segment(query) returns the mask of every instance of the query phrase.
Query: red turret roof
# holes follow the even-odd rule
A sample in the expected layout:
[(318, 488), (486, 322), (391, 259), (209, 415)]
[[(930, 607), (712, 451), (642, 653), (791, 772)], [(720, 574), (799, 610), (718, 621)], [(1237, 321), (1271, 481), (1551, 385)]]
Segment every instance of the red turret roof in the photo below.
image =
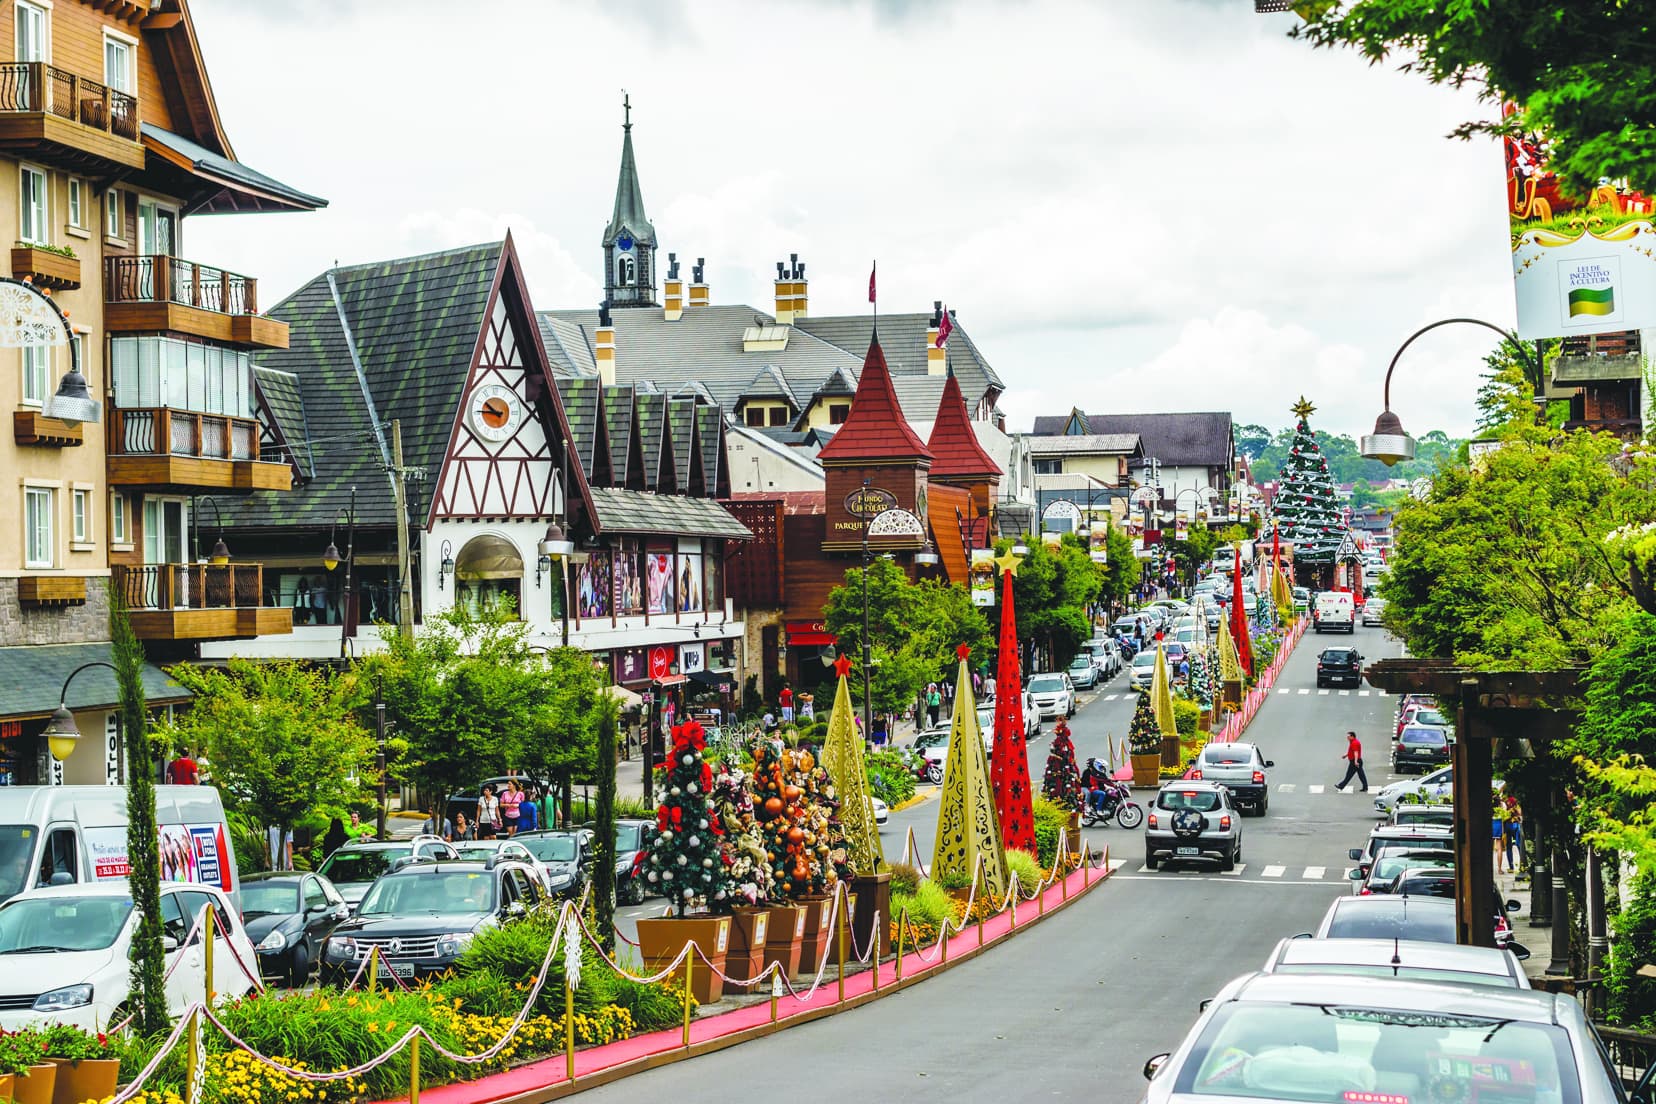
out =
[(867, 460), (931, 459), (932, 455), (903, 416), (876, 333), (871, 342), (847, 419), (818, 455), (818, 460), (846, 463)]
[(938, 411), (927, 446), (934, 458), (929, 474), (930, 479), (953, 477), (998, 477), (1004, 473), (983, 448), (971, 424), (959, 384), (951, 372), (945, 384)]

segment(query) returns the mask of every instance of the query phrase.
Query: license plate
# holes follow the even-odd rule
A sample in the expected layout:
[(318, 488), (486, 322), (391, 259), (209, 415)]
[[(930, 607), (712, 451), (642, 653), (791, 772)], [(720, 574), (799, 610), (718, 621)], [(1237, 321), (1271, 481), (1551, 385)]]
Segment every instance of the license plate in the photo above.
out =
[(1176, 848), (1176, 854), (1180, 856), (1198, 856), (1201, 850), (1197, 847), (1180, 846)]
[(393, 976), (400, 978), (412, 978), (414, 974), (414, 965), (410, 963), (387, 963), (381, 960), (378, 970), (378, 976), (382, 978), (389, 978)]

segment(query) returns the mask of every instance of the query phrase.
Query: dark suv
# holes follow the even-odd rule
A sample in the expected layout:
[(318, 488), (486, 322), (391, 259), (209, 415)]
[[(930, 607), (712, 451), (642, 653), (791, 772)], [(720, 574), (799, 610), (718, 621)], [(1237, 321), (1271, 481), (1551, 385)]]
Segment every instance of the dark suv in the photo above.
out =
[(1448, 764), (1451, 756), (1449, 736), (1446, 729), (1437, 726), (1423, 725), (1406, 725), (1393, 744), (1392, 765), (1394, 771), (1401, 772), (1407, 769), (1431, 770)]
[(522, 918), (544, 900), (537, 873), (524, 863), (504, 860), (492, 862), (415, 862), (381, 876), (363, 898), (354, 917), (336, 927), (325, 943), (321, 971), (322, 984), (341, 985), (352, 980), (375, 947), (379, 948), (379, 975), (412, 981), (450, 969), (478, 932)]
[(615, 856), (616, 868), (616, 896), (618, 901), (632, 905), (641, 905), (652, 892), (644, 868), (656, 831), (655, 821), (639, 819), (635, 820), (617, 820), (616, 825)]
[(1324, 649), (1318, 656), (1316, 673), (1316, 684), (1319, 689), (1336, 682), (1348, 683), (1352, 687), (1360, 686), (1362, 681), (1361, 663), (1363, 658), (1357, 649), (1349, 647), (1333, 647)]

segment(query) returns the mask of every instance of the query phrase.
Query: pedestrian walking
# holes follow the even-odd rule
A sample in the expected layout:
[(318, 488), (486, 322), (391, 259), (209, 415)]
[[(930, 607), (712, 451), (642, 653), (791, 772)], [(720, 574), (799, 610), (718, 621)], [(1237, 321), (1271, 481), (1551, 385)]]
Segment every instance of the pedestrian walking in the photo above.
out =
[(347, 834), (342, 819), (334, 816), (323, 839), (324, 858), (346, 844), (350, 838)]
[(531, 783), (524, 792), (524, 797), (521, 803), (518, 827), (518, 831), (524, 833), (538, 830), (540, 819), (539, 814), (538, 787)]
[(1505, 806), (1498, 798), (1493, 802), (1491, 823), (1494, 873), (1505, 873), (1504, 863), (1507, 851), (1507, 824), (1508, 812)]
[(457, 812), (454, 821), (454, 831), (453, 842), (471, 842), (474, 838), (473, 830), (463, 812)]
[(1517, 873), (1527, 871), (1528, 865), (1523, 852), (1524, 833), (1523, 828), (1523, 816), (1521, 807), (1515, 795), (1507, 794), (1503, 802), (1507, 811), (1506, 826), (1507, 864), (1510, 872)]
[(803, 691), (799, 696), (799, 715), (801, 720), (805, 721), (814, 720), (814, 695)]
[(934, 682), (928, 685), (926, 693), (926, 708), (929, 727), (937, 727), (942, 703), (942, 695), (938, 685)]
[(440, 803), (434, 801), (431, 808), (431, 813), (422, 826), (422, 833), (430, 835), (437, 835), (444, 840), (452, 842), (454, 835), (454, 827), (451, 821), (442, 813)]
[(362, 824), (359, 813), (352, 811), (350, 815), (350, 824), (345, 830), (352, 841), (356, 840), (373, 838), (375, 834), (375, 826)]
[(1361, 783), (1361, 792), (1367, 792), (1368, 786), (1363, 764), (1362, 745), (1354, 731), (1348, 731), (1348, 742), (1346, 751), (1342, 757), (1347, 763), (1347, 770), (1343, 779), (1337, 784), (1336, 789), (1342, 791), (1354, 777)]
[(199, 766), (187, 749), (181, 747), (178, 755), (167, 767), (167, 782), (178, 785), (199, 785)]
[(791, 724), (794, 720), (794, 693), (790, 686), (785, 682), (779, 694), (779, 702), (782, 723)]
[(485, 784), (477, 805), (476, 814), (477, 838), (481, 840), (494, 838), (500, 830), (500, 802), (496, 795), (493, 784)]
[(504, 834), (508, 837), (515, 835), (518, 830), (524, 794), (516, 780), (509, 778), (500, 797), (501, 824)]

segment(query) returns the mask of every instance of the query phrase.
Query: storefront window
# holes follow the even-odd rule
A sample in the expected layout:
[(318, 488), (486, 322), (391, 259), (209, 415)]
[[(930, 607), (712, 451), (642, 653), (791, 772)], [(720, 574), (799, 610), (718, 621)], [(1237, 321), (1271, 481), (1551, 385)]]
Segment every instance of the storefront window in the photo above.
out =
[(704, 566), (706, 605), (709, 610), (718, 611), (724, 608), (724, 596), (722, 592), (722, 541), (704, 541), (705, 555)]
[(468, 541), (456, 559), (455, 574), (456, 603), (476, 614), (491, 612), (507, 604), (514, 611), (521, 611), (521, 594), (523, 578), (523, 561), (515, 546), (503, 538), (485, 534)]
[(669, 547), (648, 550), (645, 555), (645, 576), (648, 612), (652, 614), (669, 613), (675, 611), (675, 555)]
[(614, 594), (612, 585), (610, 551), (598, 550), (589, 553), (585, 562), (578, 564), (575, 572), (576, 608), (581, 619), (596, 619), (610, 616)]
[(677, 556), (677, 572), (676, 570), (678, 608), (680, 612), (700, 612), (703, 608), (703, 567), (704, 557), (699, 553), (681, 553)]
[(643, 614), (645, 610), (645, 592), (642, 560), (636, 541), (626, 541), (614, 555), (614, 565), (613, 569), (616, 609), (622, 616)]

